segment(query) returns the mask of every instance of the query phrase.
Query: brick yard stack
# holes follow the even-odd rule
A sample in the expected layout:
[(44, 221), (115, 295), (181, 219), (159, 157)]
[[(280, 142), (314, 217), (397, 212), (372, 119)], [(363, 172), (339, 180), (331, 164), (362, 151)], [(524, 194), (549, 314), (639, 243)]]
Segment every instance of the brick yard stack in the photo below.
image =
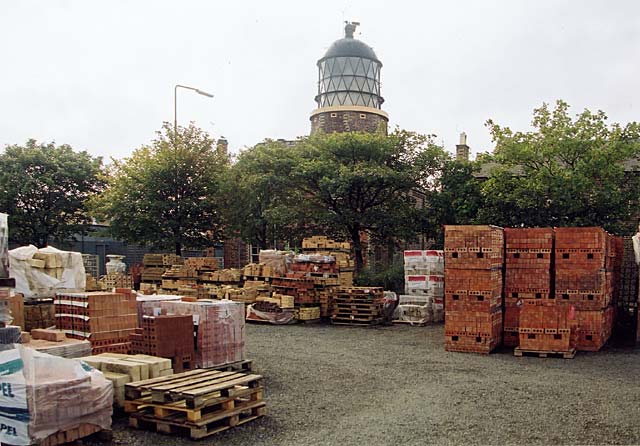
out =
[[(274, 277), (272, 280), (272, 289), (277, 294), (291, 296), (294, 298), (294, 306), (297, 311), (299, 320), (310, 320), (309, 315), (317, 315), (316, 319), (319, 319), (321, 314), (320, 300), (318, 292), (316, 291), (314, 279), (306, 277)], [(295, 275), (295, 273), (290, 273), (290, 275)], [(303, 315), (302, 319), (299, 315)]]
[(195, 302), (181, 302), (177, 301), (159, 302), (159, 306), (162, 314), (192, 315), (196, 335), (195, 341), (196, 367), (203, 368), (209, 368), (221, 365), (244, 360), (245, 334), (245, 317), (244, 304), (230, 301), (218, 301), (201, 299)]
[[(353, 286), (353, 278), (354, 265), (351, 255), (351, 247), (349, 242), (339, 242), (328, 238), (324, 236), (315, 236), (303, 239), (302, 248), (303, 255), (314, 256), (325, 256), (332, 257), (335, 262), (328, 271), (323, 271), (319, 270), (310, 275), (314, 280), (315, 288), (319, 298), (321, 317), (329, 317), (331, 310), (331, 290), (337, 286)], [(292, 268), (295, 269), (301, 267), (294, 264)], [(319, 268), (328, 268), (326, 266)]]
[(445, 226), (445, 347), (446, 351), (489, 353), (500, 344), (502, 335), (502, 291), (503, 283), (502, 270), (504, 255), (504, 233), (502, 228), (491, 226)]
[(69, 337), (80, 339), (86, 339), (91, 342), (93, 354), (108, 352), (119, 353), (128, 353), (130, 349), (129, 335), (133, 333), (137, 325), (137, 315), (136, 296), (128, 290), (118, 290), (122, 292), (61, 293), (57, 294), (55, 300), (56, 322), (57, 328), (66, 332)]
[(346, 287), (353, 286), (354, 262), (351, 256), (351, 246), (349, 242), (339, 242), (328, 238), (324, 236), (314, 236), (312, 237), (303, 239), (302, 246), (302, 252), (305, 254), (316, 254), (326, 256), (331, 256), (335, 258), (338, 269), (338, 278), (340, 286)]
[(136, 329), (135, 333), (130, 336), (132, 354), (141, 354), (170, 359), (174, 371), (180, 372), (195, 368), (194, 326), (192, 315), (161, 315), (159, 316), (143, 316), (141, 328)]
[(162, 282), (162, 276), (168, 268), (174, 265), (179, 265), (183, 263), (182, 257), (171, 254), (145, 254), (143, 258), (143, 267), (141, 275), (141, 282), (147, 284), (144, 288), (148, 286), (159, 286)]
[(519, 343), (519, 316), (523, 305), (538, 302), (548, 303), (552, 295), (552, 267), (551, 262), (552, 256), (554, 232), (553, 228), (505, 228), (506, 253), (504, 328), (504, 345), (510, 347), (517, 347)]
[(420, 250), (404, 251), (405, 291), (405, 295), (399, 296), (399, 305), (394, 315), (395, 322), (401, 322), (413, 324), (423, 324), (429, 322), (441, 322), (443, 318), (444, 288), (444, 252), (435, 250), (424, 251)]
[(616, 261), (616, 254), (619, 249), (619, 241), (601, 228), (556, 228), (555, 260), (555, 299), (558, 305), (575, 307), (575, 346), (578, 350), (597, 351), (607, 342), (612, 332), (614, 317), (615, 278), (619, 273), (619, 259)]

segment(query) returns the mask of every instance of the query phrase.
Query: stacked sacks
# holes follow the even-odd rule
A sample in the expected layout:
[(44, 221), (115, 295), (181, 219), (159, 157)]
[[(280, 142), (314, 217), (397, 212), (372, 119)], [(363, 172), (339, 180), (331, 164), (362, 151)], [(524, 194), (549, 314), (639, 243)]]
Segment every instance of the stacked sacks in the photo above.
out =
[(396, 321), (421, 324), (429, 322), (441, 322), (443, 318), (444, 276), (444, 251), (430, 250), (409, 250), (404, 252), (405, 288), (405, 294), (399, 297), (399, 304), (394, 315)]

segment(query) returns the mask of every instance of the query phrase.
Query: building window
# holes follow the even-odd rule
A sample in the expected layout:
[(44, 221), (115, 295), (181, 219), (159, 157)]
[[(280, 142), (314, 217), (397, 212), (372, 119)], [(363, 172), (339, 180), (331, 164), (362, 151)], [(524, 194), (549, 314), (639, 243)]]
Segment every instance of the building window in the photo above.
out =
[(360, 119), (366, 119), (366, 114), (362, 114), (361, 112), (360, 117)]
[(337, 117), (337, 113), (332, 113), (329, 115), (333, 118)]

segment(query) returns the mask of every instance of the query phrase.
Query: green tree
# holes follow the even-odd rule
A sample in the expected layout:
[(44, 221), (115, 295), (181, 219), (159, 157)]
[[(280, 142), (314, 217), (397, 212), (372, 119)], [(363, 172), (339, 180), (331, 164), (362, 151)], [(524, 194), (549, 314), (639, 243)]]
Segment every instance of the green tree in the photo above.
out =
[(179, 127), (176, 135), (172, 126), (166, 122), (155, 140), (135, 151), (132, 156), (121, 161), (114, 161), (109, 177), (109, 188), (94, 201), (94, 208), (99, 216), (109, 221), (111, 232), (116, 236), (132, 242), (145, 243), (160, 249), (175, 249), (176, 254), (180, 255), (183, 247), (199, 248), (213, 245), (219, 238), (221, 230), (221, 218), (219, 196), (221, 179), (228, 166), (228, 158), (217, 152), (214, 141), (208, 134), (191, 124), (187, 127)]
[(483, 199), (481, 193), (480, 183), (474, 175), (479, 169), (479, 163), (455, 160), (448, 155), (441, 160), (440, 173), (437, 177), (437, 183), (427, 190), (427, 205), (424, 210), (423, 220), (424, 224), (423, 233), (429, 238), (435, 240), (436, 246), (443, 246), (444, 240), (443, 225), (457, 225), (474, 224), (479, 211), (483, 205)]
[(313, 218), (316, 222), (336, 230), (351, 240), (354, 249), (357, 272), (363, 268), (362, 234), (367, 231), (374, 239), (387, 240), (393, 237), (409, 237), (415, 235), (419, 228), (412, 219), (417, 204), (411, 192), (430, 185), (443, 150), (432, 143), (430, 137), (408, 132), (398, 131), (388, 136), (379, 134), (351, 133), (318, 134), (300, 141), (295, 148), (296, 166), (291, 172), (291, 177), (297, 188), (302, 191), (308, 204), (319, 211)]
[(102, 159), (93, 157), (84, 151), (76, 152), (68, 145), (57, 146), (53, 143), (38, 143), (31, 138), (25, 145), (9, 145), (0, 156), (0, 211), (9, 214), (10, 234), (11, 241), (21, 244), (34, 244), (40, 247), (46, 246), (50, 238), (60, 242), (77, 233), (83, 232), (91, 221), (87, 213), (86, 206), (87, 200), (102, 189), (103, 183), (100, 178)]
[(241, 152), (236, 161), (227, 172), (223, 188), (224, 206), (223, 205), (227, 233), (231, 236), (238, 236), (246, 242), (265, 249), (271, 245), (273, 240), (289, 240), (303, 232), (308, 209), (291, 180), (291, 172), (296, 166), (291, 147), (281, 142), (270, 140), (266, 141)]
[(481, 188), (487, 203), (479, 216), (480, 220), (505, 226), (583, 226), (598, 225), (616, 233), (627, 228), (625, 222), (637, 213), (639, 195), (638, 176), (625, 174), (625, 163), (636, 162), (640, 152), (640, 125), (634, 122), (623, 126), (616, 123), (608, 125), (605, 113), (585, 110), (572, 119), (569, 113), (569, 106), (564, 101), (557, 101), (553, 110), (546, 104), (533, 111), (533, 132), (514, 132), (491, 121), (487, 122), (496, 146), (493, 159), (499, 165)]

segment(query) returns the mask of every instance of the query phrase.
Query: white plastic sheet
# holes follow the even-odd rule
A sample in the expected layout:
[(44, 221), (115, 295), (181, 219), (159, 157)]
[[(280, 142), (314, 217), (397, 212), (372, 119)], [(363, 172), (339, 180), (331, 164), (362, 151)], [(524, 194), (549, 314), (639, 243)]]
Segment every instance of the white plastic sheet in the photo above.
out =
[[(84, 291), (86, 284), (86, 275), (81, 253), (64, 251), (51, 247), (39, 249), (32, 245), (9, 250), (10, 266), (10, 275), (15, 278), (16, 282), (15, 292), (21, 293), (26, 297), (51, 297), (57, 292), (62, 291), (67, 292)], [(51, 254), (57, 254), (61, 261), (62, 274), (59, 278), (52, 276), (44, 269), (32, 267), (28, 260), (33, 259), (36, 253)]]

